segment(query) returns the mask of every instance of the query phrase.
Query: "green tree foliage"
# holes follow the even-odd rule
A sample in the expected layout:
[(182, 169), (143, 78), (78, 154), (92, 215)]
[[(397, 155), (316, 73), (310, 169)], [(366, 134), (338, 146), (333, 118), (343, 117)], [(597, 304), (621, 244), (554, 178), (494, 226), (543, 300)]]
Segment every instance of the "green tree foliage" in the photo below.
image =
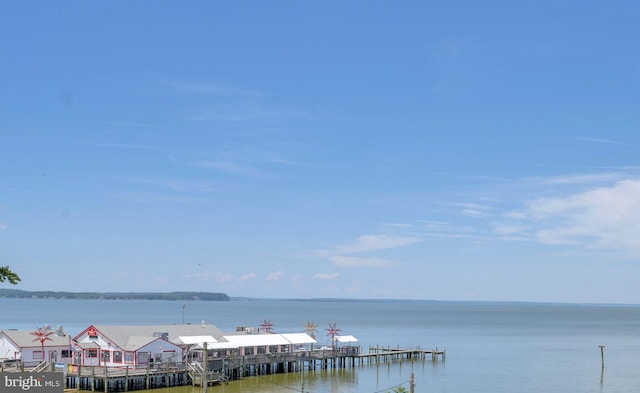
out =
[(9, 266), (0, 266), (0, 282), (4, 282), (7, 281), (12, 284), (15, 285), (22, 280), (20, 278), (17, 274), (10, 270)]

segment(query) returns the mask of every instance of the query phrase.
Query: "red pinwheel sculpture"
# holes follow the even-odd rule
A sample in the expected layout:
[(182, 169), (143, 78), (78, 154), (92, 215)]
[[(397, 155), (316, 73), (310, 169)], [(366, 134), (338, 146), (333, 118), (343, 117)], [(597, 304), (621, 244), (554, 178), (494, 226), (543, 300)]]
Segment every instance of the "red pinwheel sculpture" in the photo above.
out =
[(262, 324), (261, 325), (260, 324), (262, 331), (266, 332), (271, 333), (273, 328), (273, 325), (270, 320), (264, 320)]
[(339, 332), (341, 332), (341, 329), (337, 328), (335, 323), (331, 324), (329, 324), (329, 328), (325, 329), (328, 331), (327, 335), (331, 336), (332, 346), (332, 348), (335, 352), (335, 336), (338, 335)]
[(36, 331), (29, 333), (37, 337), (31, 341), (39, 341), (41, 344), (42, 356), (42, 360), (45, 361), (46, 360), (45, 355), (44, 343), (48, 340), (51, 341), (53, 340), (49, 337), (55, 333), (51, 331), (49, 326), (48, 325), (44, 327), (38, 327)]

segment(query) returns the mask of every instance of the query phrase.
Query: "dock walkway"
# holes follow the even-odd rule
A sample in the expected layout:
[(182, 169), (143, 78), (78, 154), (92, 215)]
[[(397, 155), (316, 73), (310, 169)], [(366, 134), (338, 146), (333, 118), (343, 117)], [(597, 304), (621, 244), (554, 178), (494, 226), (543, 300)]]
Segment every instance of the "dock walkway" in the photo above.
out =
[(377, 347), (369, 347), (369, 353), (357, 355), (359, 359), (365, 359), (370, 362), (373, 360), (377, 363), (391, 359), (424, 359), (430, 356), (432, 360), (438, 360), (438, 357), (445, 361), (445, 351), (437, 348), (428, 350), (418, 348), (414, 349), (404, 349), (388, 347)]

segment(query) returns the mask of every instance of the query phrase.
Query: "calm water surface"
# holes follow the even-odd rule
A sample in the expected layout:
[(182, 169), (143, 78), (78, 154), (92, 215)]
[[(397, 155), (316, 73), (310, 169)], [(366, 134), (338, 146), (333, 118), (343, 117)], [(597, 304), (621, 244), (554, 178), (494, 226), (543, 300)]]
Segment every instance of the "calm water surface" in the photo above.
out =
[[(318, 326), (317, 338), (320, 345), (329, 345), (326, 329), (333, 322), (344, 333), (357, 337), (364, 352), (374, 345), (446, 349), (446, 361), (420, 361), (359, 366), (337, 370), (316, 370), (304, 374), (304, 390), (310, 392), (383, 392), (397, 385), (406, 386), (411, 372), (415, 374), (416, 392), (485, 392), (501, 393), (566, 392), (586, 393), (640, 392), (640, 306), (624, 306), (477, 303), (471, 302), (360, 302), (255, 301), (209, 302), (123, 301), (28, 299), (0, 299), (0, 328), (32, 329), (46, 324), (62, 326), (73, 335), (92, 324), (175, 324), (204, 322), (214, 324), (225, 331), (232, 331), (237, 326), (258, 326), (265, 320), (271, 321), (276, 332), (301, 332), (308, 320)], [(208, 393), (263, 392), (270, 393), (300, 391), (303, 383), (301, 374), (290, 373), (249, 378), (210, 388)], [(201, 389), (184, 388), (158, 389), (173, 393), (200, 393)], [(599, 345), (605, 345), (605, 367), (602, 371)]]

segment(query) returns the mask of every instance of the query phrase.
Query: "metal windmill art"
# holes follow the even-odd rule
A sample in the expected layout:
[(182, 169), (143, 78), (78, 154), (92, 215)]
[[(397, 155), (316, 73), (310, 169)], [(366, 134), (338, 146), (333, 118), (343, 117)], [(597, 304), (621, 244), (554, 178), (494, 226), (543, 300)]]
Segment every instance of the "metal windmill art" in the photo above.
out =
[(262, 324), (259, 326), (261, 326), (261, 330), (265, 332), (271, 333), (273, 328), (273, 325), (270, 320), (264, 320)]
[(329, 328), (325, 329), (328, 331), (327, 335), (331, 336), (332, 348), (335, 352), (335, 336), (338, 335), (338, 334), (342, 330), (336, 327), (336, 323), (332, 323), (334, 324), (329, 324)]
[(315, 338), (315, 334), (317, 331), (317, 325), (312, 322), (308, 321), (307, 320), (304, 331), (310, 335), (314, 340)]

